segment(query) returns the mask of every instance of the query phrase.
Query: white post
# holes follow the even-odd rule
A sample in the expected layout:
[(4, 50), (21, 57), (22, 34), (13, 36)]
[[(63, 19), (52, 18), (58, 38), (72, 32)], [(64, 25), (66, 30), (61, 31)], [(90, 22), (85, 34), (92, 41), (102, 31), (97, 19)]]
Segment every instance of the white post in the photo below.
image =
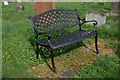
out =
[(8, 5), (8, 1), (4, 1), (4, 3), (3, 1), (4, 5)]

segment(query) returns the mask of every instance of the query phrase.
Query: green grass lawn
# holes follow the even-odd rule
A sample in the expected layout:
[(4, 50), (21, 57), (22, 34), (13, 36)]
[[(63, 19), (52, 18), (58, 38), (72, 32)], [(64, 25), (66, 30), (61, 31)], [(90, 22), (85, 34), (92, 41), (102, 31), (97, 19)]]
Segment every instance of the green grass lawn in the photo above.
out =
[[(31, 43), (34, 38), (34, 32), (31, 26), (31, 24), (28, 18), (28, 17), (32, 15), (32, 16), (36, 14), (35, 13), (33, 10), (33, 3), (22, 3), (25, 7), (25, 11), (21, 12), (18, 12), (16, 9), (17, 3), (11, 3), (7, 6), (2, 5), (2, 69), (3, 75), (1, 75), (5, 78), (33, 78), (37, 76), (33, 73), (29, 73), (27, 69), (31, 67), (39, 64), (44, 62), (42, 57), (38, 60), (36, 60), (35, 55), (35, 51), (33, 46)], [(118, 77), (114, 74), (117, 74), (117, 69), (118, 63), (117, 65), (118, 57), (104, 56), (94, 63), (93, 66), (88, 67), (84, 69), (79, 69), (77, 73), (76, 73), (74, 77), (104, 77)], [(81, 17), (85, 17), (85, 15), (86, 11), (90, 11), (94, 10), (100, 12), (105, 13), (107, 12), (106, 8), (110, 8), (111, 10), (111, 3), (101, 3), (97, 4), (91, 3), (82, 3), (84, 4), (78, 3), (56, 3), (56, 8), (63, 9), (76, 9), (79, 11), (79, 15), (81, 15)], [(100, 38), (104, 38), (106, 40), (116, 40), (117, 38), (117, 26), (116, 24), (112, 24), (116, 18), (117, 17), (111, 16), (107, 18), (107, 20), (112, 26), (109, 28), (108, 29), (104, 27), (98, 28)], [(112, 48), (113, 49), (117, 49), (116, 44), (111, 44), (108, 42)], [(104, 72), (105, 75), (101, 74), (103, 73), (96, 70), (105, 71)], [(109, 67), (112, 66), (110, 69), (111, 70), (109, 70), (105, 68)], [(114, 69), (111, 69), (112, 68)]]
[(75, 78), (73, 77), (78, 78), (118, 78), (119, 76), (118, 69), (119, 71), (118, 66), (120, 66), (118, 63), (119, 59), (118, 60), (118, 56), (109, 56), (111, 55), (107, 56), (109, 55), (105, 55), (103, 56), (102, 56), (98, 59), (94, 62), (96, 63), (93, 63), (93, 64), (86, 67), (82, 68), (77, 71), (77, 74), (74, 75), (70, 78)]

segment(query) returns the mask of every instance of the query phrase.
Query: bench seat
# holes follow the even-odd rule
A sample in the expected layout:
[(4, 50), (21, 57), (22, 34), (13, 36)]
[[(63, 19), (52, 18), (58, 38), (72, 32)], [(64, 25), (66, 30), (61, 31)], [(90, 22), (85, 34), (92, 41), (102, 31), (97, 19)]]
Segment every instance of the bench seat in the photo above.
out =
[[(50, 40), (51, 46), (53, 49), (65, 46), (71, 44), (81, 41), (87, 38), (88, 37), (92, 36), (98, 33), (97, 32), (96, 30), (78, 30), (76, 31), (71, 33), (67, 35), (62, 36), (54, 38), (51, 38)], [(37, 43), (40, 45), (47, 46), (49, 46), (49, 44), (48, 40), (41, 40)]]

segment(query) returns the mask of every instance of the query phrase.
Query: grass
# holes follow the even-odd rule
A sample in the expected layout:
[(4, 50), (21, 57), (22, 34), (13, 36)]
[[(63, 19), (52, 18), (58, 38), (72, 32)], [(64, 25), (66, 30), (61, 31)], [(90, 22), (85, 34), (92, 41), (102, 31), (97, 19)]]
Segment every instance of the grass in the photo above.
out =
[[(2, 78), (2, 16), (1, 18), (2, 14), (2, 9), (0, 8), (0, 79)], [(0, 2), (0, 6), (1, 8), (2, 7), (1, 4)]]
[[(3, 75), (1, 75), (5, 78), (33, 78), (37, 76), (33, 73), (29, 73), (27, 69), (31, 67), (39, 64), (44, 62), (44, 60), (42, 60), (46, 57), (40, 57), (39, 62), (35, 57), (35, 51), (33, 46), (34, 44), (32, 43), (34, 38), (34, 32), (32, 28), (29, 20), (28, 17), (32, 15), (35, 15), (35, 13), (33, 10), (33, 3), (22, 3), (25, 7), (25, 11), (21, 12), (16, 11), (16, 9), (17, 3), (10, 3), (9, 6), (6, 6), (2, 5), (2, 65)], [(56, 8), (63, 9), (74, 9), (76, 8), (79, 12), (81, 14), (79, 14), (82, 18), (86, 16), (85, 15), (86, 11), (90, 11), (94, 10), (99, 12), (106, 13), (107, 11), (107, 9), (111, 9), (111, 3), (100, 3), (96, 4), (92, 3), (56, 3)], [(111, 40), (115, 40), (117, 37), (116, 33), (117, 34), (116, 30), (117, 30), (116, 24), (111, 24), (114, 22), (111, 22), (117, 19), (117, 17), (112, 16), (107, 18), (107, 22), (113, 27), (108, 28), (103, 26), (103, 27), (98, 28), (99, 32), (99, 37), (107, 40), (109, 39), (111, 43)], [(113, 66), (113, 71), (112, 69), (110, 73), (109, 71), (110, 76), (113, 74), (111, 72), (113, 72), (117, 70), (116, 68), (117, 64), (114, 63), (116, 63), (118, 59), (114, 57), (109, 56), (105, 56), (105, 57), (99, 59), (95, 64), (99, 64), (100, 66), (103, 62), (104, 64), (107, 63), (107, 59), (108, 60), (110, 64), (105, 65), (107, 66)], [(84, 70), (84, 69), (78, 71), (75, 77), (81, 77), (81, 74), (83, 74), (82, 78), (83, 77), (89, 77), (91, 75), (87, 75), (85, 76), (86, 72), (91, 73), (93, 72), (88, 72), (92, 70), (96, 72), (95, 73), (95, 76), (97, 76), (96, 68), (94, 69), (95, 66), (93, 65), (94, 66), (89, 68), (89, 67)], [(64, 48), (66, 49), (60, 49), (65, 51), (60, 51), (61, 53), (67, 51), (65, 50), (69, 51), (69, 48)], [(104, 76), (100, 73), (98, 76), (106, 77), (108, 74), (107, 72)], [(115, 46), (115, 48), (113, 47), (115, 50), (116, 48), (116, 45), (112, 44), (109, 45), (111, 46)], [(105, 64), (101, 66), (104, 68)], [(76, 46), (74, 46), (70, 48), (74, 48)], [(87, 24), (86, 27), (87, 25), (89, 29), (89, 27)], [(104, 62), (104, 58), (105, 60), (105, 63)], [(89, 69), (92, 68), (94, 68), (93, 69)], [(94, 76), (94, 75), (92, 76), (93, 78)], [(110, 63), (113, 62), (112, 64)]]
[[(35, 56), (34, 58), (35, 53), (34, 50), (29, 41), (29, 37), (31, 37), (28, 35), (33, 35), (33, 33), (31, 25), (30, 26), (28, 17), (31, 15), (34, 15), (34, 13), (32, 13), (32, 5), (33, 4), (25, 3), (22, 5), (29, 5), (27, 6), (26, 6), (26, 10), (23, 12), (17, 12), (16, 9), (17, 3), (10, 3), (9, 6), (2, 6), (2, 10), (3, 14), (2, 13), (2, 18), (3, 34), (2, 32), (3, 44), (2, 42), (3, 48), (2, 46), (3, 50), (2, 52), (3, 54), (3, 59), (2, 57), (3, 63), (3, 77), (7, 78), (8, 77), (12, 77), (12, 78), (16, 77), (16, 78), (18, 77), (25, 78), (29, 76), (30, 77), (32, 77), (33, 76), (28, 74), (31, 74), (27, 72), (27, 68), (31, 65), (31, 66), (35, 64), (39, 64), (36, 61)], [(31, 8), (29, 8), (30, 6)]]
[(119, 77), (118, 70), (118, 66), (120, 66), (118, 62), (119, 60), (118, 56), (112, 56), (108, 55), (110, 56), (106, 55), (104, 56), (102, 56), (92, 64), (83, 68), (80, 69), (76, 72), (78, 73), (74, 75), (73, 78), (75, 77), (78, 78), (118, 78)]
[(86, 2), (83, 3), (79, 2), (71, 2), (73, 3), (69, 2), (70, 3), (67, 2), (65, 3), (58, 3), (56, 4), (56, 8), (63, 9), (77, 9), (79, 11), (79, 15), (83, 18), (84, 18), (87, 11), (94, 11), (98, 12), (105, 13), (109, 10), (106, 9), (111, 9), (111, 3), (97, 3), (95, 4), (92, 2), (89, 3), (89, 2), (84, 3)]

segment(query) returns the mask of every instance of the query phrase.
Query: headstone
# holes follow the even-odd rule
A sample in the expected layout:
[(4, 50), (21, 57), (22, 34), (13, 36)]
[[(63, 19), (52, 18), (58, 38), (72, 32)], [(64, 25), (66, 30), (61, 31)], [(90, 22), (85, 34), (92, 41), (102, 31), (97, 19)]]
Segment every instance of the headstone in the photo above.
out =
[(118, 13), (118, 8), (119, 2), (112, 2), (112, 11)]
[[(87, 21), (92, 20), (96, 20), (98, 22), (97, 26), (101, 26), (105, 24), (106, 20), (106, 16), (103, 14), (95, 12), (87, 12), (86, 15), (86, 19), (85, 20)], [(89, 23), (87, 24), (94, 24), (91, 22)]]
[(22, 2), (22, 0), (17, 0), (17, 2)]
[(21, 3), (19, 4), (18, 4), (16, 8), (18, 10), (16, 11), (21, 11), (25, 10), (25, 8)]
[(55, 9), (55, 3), (53, 2), (35, 2), (35, 4), (34, 8), (36, 13), (39, 14), (40, 14), (48, 10)]
[(3, 1), (4, 5), (8, 5), (8, 1), (4, 1), (4, 3)]

